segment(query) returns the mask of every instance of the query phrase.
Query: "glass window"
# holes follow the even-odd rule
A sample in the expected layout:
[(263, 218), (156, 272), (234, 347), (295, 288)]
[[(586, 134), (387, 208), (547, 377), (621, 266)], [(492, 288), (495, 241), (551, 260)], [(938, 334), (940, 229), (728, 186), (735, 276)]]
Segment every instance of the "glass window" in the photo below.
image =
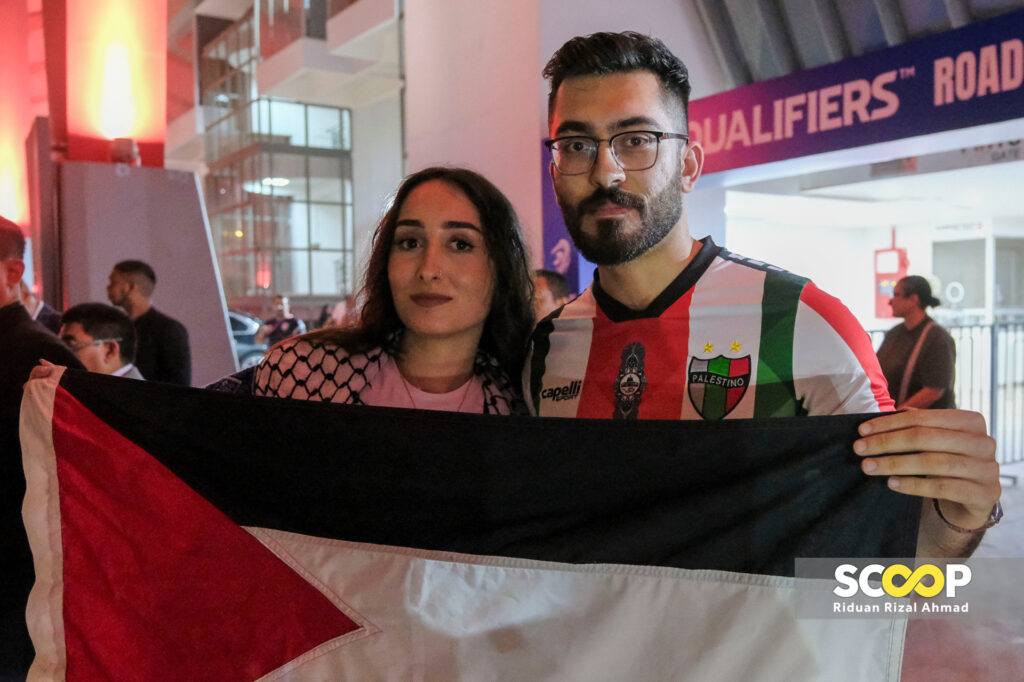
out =
[(253, 285), (254, 281), (253, 254), (248, 253), (221, 256), (219, 264), (225, 295), (229, 297), (238, 297), (256, 293)]
[(312, 204), (310, 208), (311, 228), (311, 247), (315, 249), (342, 249), (343, 226), (342, 221), (342, 206), (335, 204)]
[(341, 170), (341, 163), (338, 157), (331, 157), (309, 156), (309, 200), (335, 203), (343, 201)]
[(312, 256), (312, 293), (322, 295), (338, 295), (343, 291), (344, 273), (344, 267), (343, 254), (338, 251), (313, 251)]
[(278, 247), (309, 249), (309, 203), (275, 199), (275, 203), (280, 205), (282, 218), (279, 227)]
[(333, 149), (341, 148), (341, 122), (339, 109), (316, 106), (308, 106), (309, 147)]
[(341, 115), (342, 119), (340, 140), (342, 150), (351, 151), (352, 146), (351, 123), (351, 111), (348, 109), (341, 109)]
[(278, 100), (270, 100), (270, 130), (274, 143), (296, 146), (306, 146), (304, 105), (298, 103)]
[(307, 200), (308, 183), (306, 170), (307, 156), (303, 154), (271, 153), (270, 157), (271, 165), (266, 175), (261, 181), (268, 193), (278, 196), (285, 196), (302, 201)]
[(305, 250), (278, 251), (275, 261), (278, 265), (277, 281), (274, 288), (275, 292), (294, 295), (310, 295), (309, 276), (309, 251)]
[(343, 227), (344, 241), (344, 248), (350, 251), (354, 249), (354, 210), (352, 205), (346, 205), (344, 208), (344, 223)]

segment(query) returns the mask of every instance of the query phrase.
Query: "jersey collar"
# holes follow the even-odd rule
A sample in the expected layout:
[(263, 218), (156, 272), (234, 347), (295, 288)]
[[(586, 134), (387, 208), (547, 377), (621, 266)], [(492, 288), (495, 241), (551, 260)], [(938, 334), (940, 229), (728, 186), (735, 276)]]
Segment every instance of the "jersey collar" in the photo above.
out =
[(714, 243), (709, 235), (700, 240), (703, 245), (697, 254), (678, 275), (644, 310), (633, 310), (617, 300), (603, 290), (600, 284), (598, 270), (594, 274), (593, 293), (598, 306), (607, 317), (614, 322), (621, 322), (630, 320), (659, 317), (684, 294), (695, 285), (722, 249)]

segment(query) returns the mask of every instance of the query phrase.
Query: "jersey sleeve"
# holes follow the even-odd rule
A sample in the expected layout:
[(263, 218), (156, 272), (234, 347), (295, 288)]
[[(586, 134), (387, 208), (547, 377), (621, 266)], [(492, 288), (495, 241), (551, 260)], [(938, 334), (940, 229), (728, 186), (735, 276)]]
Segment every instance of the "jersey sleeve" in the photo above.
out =
[(889, 395), (887, 385), (867, 334), (853, 315), (839, 300), (823, 292), (809, 281), (801, 293), (796, 316), (793, 349), (794, 388), (807, 413), (812, 416), (894, 411), (894, 403)]

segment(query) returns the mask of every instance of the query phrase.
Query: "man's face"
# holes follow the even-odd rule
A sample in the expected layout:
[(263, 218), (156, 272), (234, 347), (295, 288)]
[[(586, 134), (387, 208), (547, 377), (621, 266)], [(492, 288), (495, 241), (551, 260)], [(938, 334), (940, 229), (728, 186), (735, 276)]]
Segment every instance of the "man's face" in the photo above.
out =
[(108, 341), (100, 341), (84, 331), (80, 323), (74, 322), (63, 325), (60, 331), (60, 337), (76, 354), (88, 371), (107, 374), (111, 373), (121, 366), (119, 357), (115, 363), (119, 351), (115, 344)]
[(542, 275), (537, 275), (534, 280), (534, 293), (533, 304), (535, 312), (535, 318), (539, 320), (545, 317), (550, 313), (565, 303), (565, 299), (556, 298), (548, 283), (547, 278)]
[(894, 317), (905, 318), (917, 306), (918, 302), (916, 295), (908, 294), (906, 286), (901, 283), (897, 283), (894, 287), (893, 294), (890, 300), (890, 304)]
[[(607, 142), (601, 142), (593, 167), (588, 173), (563, 176), (553, 164), (551, 170), (555, 192), (568, 229), (577, 247), (587, 259), (599, 265), (616, 265), (633, 260), (661, 242), (680, 221), (682, 213), (682, 156), (685, 150), (685, 141), (665, 140), (660, 143), (657, 162), (650, 169), (624, 172), (615, 161)], [(560, 85), (552, 114), (550, 134), (552, 138), (577, 134), (604, 140), (622, 131), (641, 130), (682, 133), (678, 113), (674, 115), (665, 102), (658, 78), (648, 70), (599, 76), (587, 76), (567, 79)]]
[(24, 261), (18, 258), (12, 257), (0, 258), (0, 308), (20, 300), (20, 285), (22, 276), (25, 270)]
[(107, 289), (108, 298), (112, 304), (123, 308), (127, 308), (129, 301), (129, 296), (132, 286), (132, 282), (123, 274), (115, 270), (110, 273)]

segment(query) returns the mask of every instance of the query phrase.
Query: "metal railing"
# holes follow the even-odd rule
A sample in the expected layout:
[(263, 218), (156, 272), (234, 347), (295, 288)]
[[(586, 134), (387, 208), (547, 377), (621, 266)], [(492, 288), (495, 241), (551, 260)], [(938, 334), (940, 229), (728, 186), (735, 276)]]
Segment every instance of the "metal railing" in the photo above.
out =
[[(958, 408), (980, 412), (985, 416), (990, 434), (997, 440), (997, 459), (1002, 465), (1024, 461), (1024, 323), (1010, 323), (1002, 322), (989, 325), (967, 325), (946, 327), (956, 343), (957, 355), (956, 361), (955, 396)], [(876, 348), (880, 345), (884, 331), (871, 331), (872, 340)]]

